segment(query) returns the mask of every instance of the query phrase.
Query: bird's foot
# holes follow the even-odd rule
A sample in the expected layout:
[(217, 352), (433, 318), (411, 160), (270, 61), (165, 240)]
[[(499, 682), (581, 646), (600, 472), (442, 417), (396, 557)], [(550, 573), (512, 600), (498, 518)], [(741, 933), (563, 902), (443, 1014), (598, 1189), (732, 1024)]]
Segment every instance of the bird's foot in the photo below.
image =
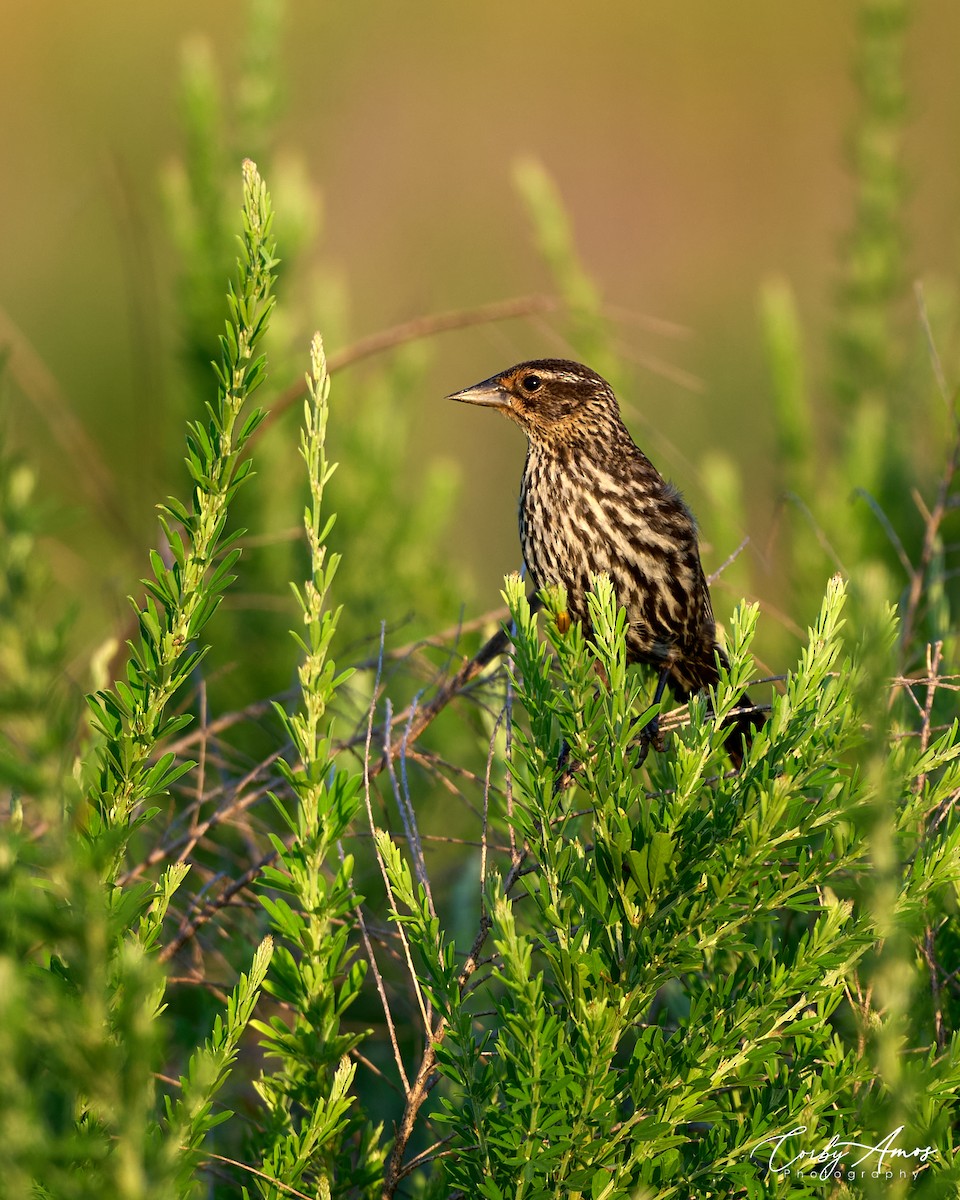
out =
[(634, 764), (635, 768), (642, 766), (647, 758), (651, 747), (658, 753), (663, 753), (666, 747), (665, 738), (659, 727), (659, 713), (656, 713), (646, 726), (642, 730), (636, 744), (637, 749)]
[(572, 784), (575, 774), (579, 767), (578, 763), (571, 761), (570, 748), (568, 743), (564, 740), (556, 765), (554, 775), (554, 796)]

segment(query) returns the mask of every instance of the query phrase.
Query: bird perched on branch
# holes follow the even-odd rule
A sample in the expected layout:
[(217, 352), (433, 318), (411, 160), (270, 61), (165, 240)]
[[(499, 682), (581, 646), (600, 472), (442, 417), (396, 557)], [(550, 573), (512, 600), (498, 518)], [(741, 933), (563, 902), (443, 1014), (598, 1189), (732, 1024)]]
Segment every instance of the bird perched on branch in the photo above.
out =
[[(447, 398), (496, 409), (522, 427), (529, 443), (520, 491), (519, 524), (524, 563), (537, 588), (559, 583), (566, 587), (569, 616), (589, 631), (587, 596), (594, 575), (606, 572), (628, 620), (627, 661), (648, 664), (660, 671), (653, 703), (659, 703), (666, 685), (681, 702), (719, 681), (718, 662), (727, 665), (726, 655), (718, 644), (710, 595), (699, 557), (696, 523), (676, 488), (664, 479), (630, 437), (611, 386), (590, 368), (568, 360), (546, 359), (522, 363)], [(738, 768), (755, 729), (762, 725), (765, 717), (744, 692), (730, 718), (725, 748)], [(660, 741), (655, 718), (647, 732), (654, 745)]]

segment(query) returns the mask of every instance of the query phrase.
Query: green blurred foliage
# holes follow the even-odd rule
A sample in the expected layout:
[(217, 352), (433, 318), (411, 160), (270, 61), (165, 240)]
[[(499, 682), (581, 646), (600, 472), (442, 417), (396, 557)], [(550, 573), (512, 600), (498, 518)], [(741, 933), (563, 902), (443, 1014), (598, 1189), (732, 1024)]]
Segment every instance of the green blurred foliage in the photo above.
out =
[[(895, 5), (865, 10), (878, 44), (858, 40), (855, 6), (807, 5), (780, 12), (747, 0), (727, 6), (610, 5), (586, 20), (569, 0), (553, 5), (549, 20), (498, 0), (464, 23), (431, 0), (402, 20), (396, 11), (207, 0), (200, 6), (125, 11), (120, 21), (102, 5), (23, 11), (11, 28), (11, 69), (0, 82), (8, 109), (22, 115), (0, 132), (12, 185), (0, 201), (12, 231), (2, 303), (102, 449), (127, 530), (113, 532), (101, 502), (85, 504), (86, 453), (59, 451), (44, 422), (57, 423), (30, 373), (13, 375), (14, 433), (40, 472), (40, 487), (72, 512), (72, 529), (53, 549), (63, 586), (85, 597), (76, 643), (85, 656), (123, 612), (130, 571), (154, 539), (152, 505), (181, 483), (177, 430), (204, 398), (211, 341), (220, 332), (219, 299), (235, 250), (225, 178), (246, 153), (267, 173), (286, 234), (273, 379), (285, 387), (297, 372), (289, 341), (323, 327), (331, 354), (369, 331), (413, 315), (556, 286), (575, 301), (577, 287), (605, 312), (612, 333), (582, 341), (583, 321), (533, 321), (459, 334), (437, 343), (419, 389), (402, 396), (417, 462), (457, 458), (467, 477), (444, 549), (492, 604), (503, 568), (515, 566), (516, 538), (510, 519), (520, 455), (502, 430), (464, 428), (463, 415), (438, 411), (439, 396), (508, 362), (545, 351), (580, 352), (614, 375), (641, 442), (690, 497), (718, 566), (749, 532), (754, 593), (788, 613), (790, 591), (767, 553), (779, 502), (771, 402), (753, 310), (758, 284), (773, 268), (792, 282), (809, 353), (807, 377), (815, 427), (834, 429), (833, 295), (858, 279), (902, 294), (903, 280), (950, 271), (957, 115), (949, 102), (959, 10), (947, 0), (914, 7), (906, 55)], [(699, 463), (712, 452), (730, 453), (744, 481), (745, 524), (731, 546), (716, 537)], [(242, 615), (280, 627), (270, 578), (289, 578), (290, 560), (271, 550)], [(531, 238), (521, 209), (538, 189), (538, 169), (568, 214)], [(291, 529), (289, 428), (260, 503), (278, 496), (275, 530)], [(859, 44), (856, 77), (874, 98), (875, 115), (853, 132), (849, 48)], [(668, 344), (636, 320), (644, 312), (686, 324), (695, 334), (690, 344)], [(673, 357), (703, 384), (701, 394), (631, 363)], [(518, 78), (512, 49), (533, 45), (548, 65), (534, 85)], [(908, 295), (890, 346), (916, 361), (909, 330), (915, 311)], [(564, 235), (576, 241), (578, 262), (565, 279), (555, 252)], [(832, 250), (846, 227), (852, 265), (836, 273)], [(870, 234), (898, 206), (900, 230)], [(510, 175), (517, 160), (526, 163), (520, 203)], [(853, 172), (839, 166), (845, 135)], [(862, 215), (852, 228), (851, 198)]]
[[(699, 233), (676, 261), (677, 286), (696, 288), (703, 359), (720, 377), (697, 399), (644, 368), (635, 310), (611, 302), (611, 282), (656, 264), (656, 246), (622, 215), (599, 235), (588, 203), (624, 174), (639, 195), (626, 123), (601, 140), (584, 112), (621, 112), (608, 93), (577, 103), (569, 129), (551, 107), (570, 103), (560, 63), (541, 101), (556, 138), (541, 155), (496, 152), (533, 232), (497, 208), (489, 175), (464, 169), (472, 138), (459, 126), (422, 160), (395, 133), (404, 113), (375, 62), (330, 52), (311, 75), (336, 119), (344, 79), (371, 108), (370, 143), (343, 117), (350, 155), (288, 150), (285, 54), (305, 17), (272, 0), (250, 0), (236, 29), (238, 68), (224, 67), (219, 37), (198, 35), (182, 49), (180, 154), (162, 170), (169, 241), (160, 278), (131, 273), (140, 320), (128, 391), (147, 409), (84, 442), (63, 491), (84, 496), (83, 518), (32, 499), (33, 468), (0, 454), (0, 780), (6, 802), (0, 858), (6, 1089), (2, 1109), (17, 1187), (38, 1176), (52, 1146), (50, 1195), (86, 1195), (66, 1169), (73, 1154), (94, 1161), (96, 1195), (189, 1195), (214, 1177), (195, 1173), (202, 1153), (267, 1164), (281, 1182), (323, 1181), (336, 1160), (357, 1166), (352, 1194), (375, 1194), (405, 1069), (424, 1060), (420, 1024), (431, 1001), (455, 1026), (446, 1090), (424, 1112), (470, 1100), (473, 1124), (457, 1124), (467, 1183), (481, 1186), (480, 1135), (495, 1129), (505, 1178), (551, 1136), (532, 1118), (522, 1130), (497, 1091), (549, 1123), (583, 1087), (596, 1088), (592, 1140), (613, 1148), (618, 1114), (605, 1082), (621, 1026), (579, 1002), (601, 990), (616, 1008), (624, 949), (617, 908), (651, 914), (669, 884), (664, 921), (697, 894), (699, 874), (751, 919), (755, 866), (772, 910), (694, 966), (696, 987), (668, 981), (629, 1067), (632, 1096), (646, 1096), (645, 1056), (669, 1083), (679, 1063), (657, 1030), (694, 1030), (682, 1120), (735, 1118), (741, 1087), (753, 1106), (736, 1144), (767, 1129), (763, 1115), (837, 1107), (875, 1129), (907, 1119), (949, 1153), (956, 1000), (932, 959), (951, 964), (957, 945), (951, 723), (956, 713), (958, 289), (952, 276), (910, 292), (906, 190), (908, 4), (903, 0), (863, 0), (856, 34), (858, 105), (849, 130), (855, 203), (839, 248), (829, 315), (809, 319), (809, 279), (770, 264), (749, 235), (723, 240), (709, 268), (691, 259), (714, 251)], [(700, 520), (721, 619), (741, 595), (760, 599), (764, 615), (753, 650), (762, 674), (792, 672), (749, 776), (725, 780), (715, 765), (719, 734), (700, 700), (675, 752), (636, 773), (629, 757), (648, 681), (616, 670), (616, 614), (606, 613), (608, 695), (595, 688), (591, 649), (527, 640), (516, 727), (504, 707), (504, 674), (482, 676), (398, 755), (443, 678), (499, 626), (478, 613), (497, 586), (489, 529), (496, 523), (516, 562), (515, 493), (522, 448), (441, 408), (443, 391), (544, 349), (585, 358), (612, 379), (639, 441), (684, 488)], [(236, 256), (236, 164), (254, 149), (272, 182), (282, 257), (261, 402), (274, 416), (240, 436), (255, 471), (229, 472), (211, 537), (179, 543), (174, 500), (133, 620), (102, 619), (132, 582), (147, 502), (187, 494), (179, 430), (191, 419), (193, 481), (233, 454), (209, 361), (228, 317), (227, 350), (245, 314), (222, 299)], [(326, 607), (331, 576), (300, 533), (316, 517), (294, 450), (305, 398), (303, 346), (317, 324), (336, 362), (330, 412), (329, 554), (342, 556)], [(445, 304), (463, 307), (492, 293), (550, 290), (563, 300), (558, 315), (357, 354), (356, 330)], [(760, 1084), (767, 985), (779, 999), (837, 970), (794, 1031), (797, 1068)], [(578, 63), (623, 87), (636, 20), (618, 41), (560, 5), (543, 39), (575, 33)], [(538, 846), (526, 907), (479, 894), (482, 830), (505, 846)], [(418, 252), (385, 254), (372, 229), (405, 207), (381, 176), (400, 146), (424, 206)], [(571, 825), (553, 820), (559, 730), (604, 741)], [(481, 1013), (460, 1009), (462, 963), (495, 911), (498, 982)], [(737, 1058), (738, 1015), (753, 1023), (745, 1076), (720, 1097), (701, 1067), (718, 1048)], [(697, 1181), (709, 1165), (697, 1137), (678, 1147), (673, 1128), (654, 1130), (666, 1163)], [(17, 330), (8, 334), (10, 395), (46, 396)], [(47, 473), (70, 408), (45, 406), (52, 438), (18, 417), (16, 439), (33, 444)], [(76, 717), (93, 647), (119, 684), (99, 679), (98, 732)], [(361, 897), (390, 1015), (354, 963)], [(743, 30), (706, 6), (700, 60), (723, 70), (722, 40)], [(848, 579), (846, 665), (839, 669), (839, 589), (832, 583), (819, 629), (803, 634), (835, 570)], [(448, 233), (424, 198), (433, 191), (471, 222), (470, 256)], [(51, 359), (75, 366), (80, 329), (50, 315)], [(506, 72), (515, 96), (523, 55), (458, 63), (466, 78)], [(790, 842), (784, 894), (760, 861), (765, 835)], [(270, 1066), (241, 1038), (262, 986)], [(850, 900), (859, 924), (838, 949), (817, 938)], [(475, 1039), (493, 1004), (503, 1059), (482, 1061)], [(730, 633), (744, 683), (754, 616), (741, 614)], [(422, 70), (403, 94), (417, 125), (431, 122)], [(822, 804), (836, 806), (809, 857), (800, 843)], [(412, 972), (389, 912), (401, 912), (420, 955)], [(577, 1176), (585, 1194), (610, 1195), (604, 1163)], [(342, 232), (364, 216), (371, 246), (346, 254)], [(73, 590), (83, 598), (73, 647), (61, 622)], [(389, 37), (395, 16), (355, 18), (368, 37)], [(70, 398), (95, 427), (98, 413), (72, 371)], [(695, 110), (707, 141), (719, 120), (715, 94)], [(854, 1098), (867, 1054), (882, 1084)], [(587, 1125), (581, 1118), (554, 1155), (573, 1155)], [(169, 1020), (156, 1023), (170, 946)], [(373, 828), (346, 830), (358, 807), (382, 833), (373, 852)], [(418, 1125), (403, 1151), (425, 1151), (433, 1134)], [(98, 550), (90, 567), (65, 555), (69, 543)], [(650, 950), (650, 962), (683, 946), (684, 931)], [(325, 198), (353, 180), (349, 212)], [(728, 1161), (729, 1179), (749, 1190), (749, 1170)], [(102, 786), (76, 799), (96, 760)], [(250, 1194), (275, 1195), (274, 1181), (247, 1179)], [(325, 30), (356, 49), (334, 14)], [(210, 558), (236, 538), (239, 561)], [(268, 924), (283, 946), (269, 966)], [(751, 31), (777, 41), (756, 10)], [(422, 1170), (410, 1186), (440, 1195)], [(823, 1091), (811, 1068), (829, 1058)], [(362, 1047), (362, 1070), (339, 1054)], [(853, 872), (836, 878), (834, 849)], [(883, 952), (863, 954), (864, 929)], [(515, 1014), (538, 1032), (527, 1044)], [(769, 148), (791, 157), (787, 135)]]

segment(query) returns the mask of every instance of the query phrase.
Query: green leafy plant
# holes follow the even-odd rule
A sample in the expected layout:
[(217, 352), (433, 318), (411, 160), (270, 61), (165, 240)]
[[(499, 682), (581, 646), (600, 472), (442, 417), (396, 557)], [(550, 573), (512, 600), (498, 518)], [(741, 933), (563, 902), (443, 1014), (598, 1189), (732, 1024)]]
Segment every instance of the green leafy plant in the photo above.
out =
[[(650, 717), (651, 679), (626, 665), (624, 616), (605, 577), (593, 581), (591, 637), (559, 620), (565, 600), (554, 590), (532, 598), (509, 576), (502, 610), (458, 624), (456, 581), (436, 582), (437, 504), (452, 500), (451, 474), (420, 469), (416, 489), (385, 470), (408, 432), (400, 420), (372, 439), (392, 401), (420, 385), (423, 354), (396, 354), (358, 387), (347, 368), (439, 330), (558, 306), (528, 299), (415, 321), (330, 353), (314, 337), (305, 386), (294, 382), (292, 321), (276, 341), (277, 381), (263, 388), (277, 263), (272, 199), (252, 162), (244, 164), (240, 256), (215, 375), (190, 373), (206, 404), (188, 425), (189, 496), (166, 501), (121, 680), (90, 696), (91, 725), (78, 724), (63, 626), (48, 610), (29, 467), (0, 453), (0, 881), (0, 1185), (16, 1196), (161, 1200), (199, 1196), (633, 1197), (954, 1194), (960, 1004), (955, 974), (960, 855), (955, 519), (960, 430), (935, 316), (918, 305), (924, 357), (886, 356), (886, 331), (902, 328), (898, 144), (903, 3), (863, 0), (857, 225), (845, 249), (845, 285), (838, 300), (836, 382), (850, 414), (850, 435), (822, 471), (817, 459), (816, 393), (789, 284), (769, 284), (761, 308), (771, 367), (779, 466), (795, 517), (782, 532), (794, 620), (810, 625), (798, 648), (776, 631), (774, 613), (741, 603), (726, 632), (730, 663), (714, 693), (661, 716), (669, 748), (637, 765), (638, 738)], [(223, 130), (211, 62), (193, 54), (188, 165), (174, 188), (193, 364), (205, 359), (231, 222), (224, 217)], [(577, 351), (619, 380), (599, 290), (582, 267), (556, 186), (530, 161), (516, 172)], [(294, 654), (262, 621), (249, 636), (241, 608), (222, 623), (221, 602), (266, 575), (257, 539), (274, 540), (300, 487), (303, 537), (274, 558), (293, 579)], [(241, 102), (242, 128), (267, 147), (276, 96), (279, 9), (255, 0)], [(768, 719), (738, 772), (725, 758), (723, 720), (755, 673), (755, 648), (768, 636), (786, 670), (773, 684)], [(876, 457), (877, 420), (893, 382), (929, 399), (936, 447)], [(227, 707), (206, 649), (222, 641), (256, 673), (264, 656), (292, 685)], [(726, 549), (740, 518), (740, 475), (718, 456), (704, 467)], [(300, 412), (305, 481), (287, 468), (291, 415)], [(259, 388), (277, 421), (249, 404)], [(422, 605), (416, 624), (404, 625), (411, 596)], [(371, 570), (371, 546), (394, 543)]]
[[(356, 1067), (349, 1054), (364, 1039), (360, 1032), (343, 1032), (342, 1019), (362, 988), (366, 964), (355, 960), (357, 946), (349, 940), (358, 899), (352, 889), (353, 858), (344, 853), (332, 878), (326, 872), (359, 807), (362, 776), (335, 763), (328, 727), (330, 702), (350, 671), (337, 675), (327, 656), (339, 613), (324, 606), (339, 560), (327, 554), (326, 540), (334, 521), (322, 515), (323, 490), (335, 468), (327, 463), (325, 448), (329, 385), (320, 337), (314, 339), (301, 445), (311, 487), (305, 522), (312, 571), (303, 588), (294, 588), (305, 631), (293, 635), (304, 656), (299, 675), (303, 709), (293, 714), (279, 713), (301, 766), (296, 770), (283, 763), (282, 773), (298, 804), (295, 819), (276, 801), (290, 837), (289, 845), (274, 834), (277, 862), (264, 869), (261, 882), (278, 894), (261, 897), (275, 931), (282, 938), (267, 989), (294, 1017), (292, 1025), (279, 1016), (256, 1022), (268, 1057), (277, 1060), (277, 1069), (263, 1073), (255, 1085), (265, 1108), (266, 1134), (261, 1147), (262, 1173), (257, 1184), (263, 1197), (280, 1198), (291, 1186), (319, 1188), (321, 1196), (349, 1191), (366, 1196), (379, 1179), (381, 1129), (362, 1128), (351, 1091)], [(358, 1154), (353, 1155), (353, 1135), (360, 1135)]]
[[(87, 757), (92, 767), (89, 794), (53, 815), (41, 841), (32, 840), (36, 820), (9, 828), (3, 851), (4, 890), (3, 963), (11, 976), (5, 996), (11, 1084), (3, 1138), (21, 1194), (142, 1196), (190, 1195), (197, 1147), (220, 1118), (211, 1113), (213, 1098), (226, 1079), (269, 961), (270, 943), (260, 946), (250, 978), (242, 978), (228, 1007), (226, 1026), (218, 1019), (205, 1047), (192, 1056), (177, 1105), (168, 1106), (165, 1127), (157, 1113), (153, 1074), (161, 1049), (157, 1019), (163, 1008), (164, 982), (156, 954), (164, 916), (188, 868), (183, 862), (169, 867), (157, 879), (123, 887), (117, 883), (130, 837), (156, 815), (143, 807), (193, 767), (161, 746), (190, 720), (189, 714), (171, 714), (168, 707), (204, 656), (195, 643), (229, 583), (238, 552), (224, 536), (229, 501), (250, 470), (240, 453), (262, 414), (240, 419), (244, 403), (264, 377), (264, 360), (254, 352), (271, 310), (273, 251), (269, 197), (253, 163), (244, 165), (244, 227), (237, 283), (231, 290), (216, 405), (208, 405), (207, 421), (191, 424), (187, 464), (195, 486), (190, 507), (171, 499), (161, 514), (171, 565), (154, 551), (146, 601), (134, 604), (141, 638), (132, 645), (125, 679), (89, 698), (95, 739)], [(6, 578), (13, 582), (17, 561), (10, 559)]]
[(189, 424), (187, 466), (195, 486), (191, 508), (171, 498), (160, 513), (171, 564), (157, 551), (150, 553), (154, 577), (143, 582), (148, 594), (143, 606), (134, 601), (140, 633), (139, 644), (132, 644), (126, 679), (90, 698), (95, 728), (104, 739), (99, 750), (98, 800), (94, 838), (102, 831), (120, 830), (125, 836), (145, 800), (166, 791), (193, 764), (175, 763), (171, 753), (150, 762), (157, 744), (182, 729), (190, 720), (189, 714), (168, 715), (168, 705), (202, 660), (204, 649), (192, 649), (219, 603), (241, 551), (225, 535), (228, 505), (252, 468), (251, 459), (242, 457), (244, 446), (265, 415), (256, 409), (241, 422), (243, 406), (264, 380), (265, 358), (256, 354), (273, 306), (271, 290), (276, 262), (271, 231), (272, 220), (267, 193), (253, 163), (244, 166), (244, 233), (237, 286), (228, 293), (230, 316), (221, 339), (221, 365), (216, 369), (219, 386), (217, 404), (207, 404), (207, 419)]
[[(875, 684), (860, 650), (845, 651), (841, 634), (844, 587), (833, 582), (805, 650), (740, 773), (723, 773), (721, 723), (745, 681), (756, 610), (743, 610), (734, 623), (731, 670), (718, 689), (712, 714), (701, 705), (653, 771), (654, 789), (634, 768), (638, 732), (647, 717), (639, 684), (625, 673), (624, 618), (602, 578), (590, 603), (596, 639), (588, 646), (576, 627), (563, 635), (555, 620), (563, 598), (547, 597), (546, 643), (515, 579), (506, 594), (515, 623), (514, 682), (530, 728), (515, 730), (511, 806), (502, 816), (514, 834), (514, 859), (487, 876), (483, 905), (493, 979), (477, 987), (477, 948), (462, 966), (438, 927), (426, 893), (392, 847), (379, 839), (415, 960), (426, 964), (418, 979), (437, 1010), (428, 1052), (449, 1084), (436, 1119), (450, 1128), (456, 1151), (443, 1159), (449, 1186), (487, 1196), (636, 1195), (762, 1194), (767, 1182), (750, 1151), (802, 1125), (793, 1153), (870, 1132), (891, 1086), (882, 1071), (886, 1022), (903, 1016), (886, 1008), (872, 1014), (847, 1003), (844, 983), (857, 979), (867, 952), (900, 957), (894, 936), (905, 911), (926, 895), (949, 896), (958, 884), (960, 829), (889, 873), (891, 891), (871, 902), (875, 842), (867, 834), (879, 797), (873, 777), (852, 765), (863, 748), (864, 706)], [(917, 799), (891, 816), (898, 851), (910, 844), (918, 813), (933, 811), (955, 793), (960, 777), (956, 724), (921, 753), (899, 751), (890, 767), (890, 794)], [(919, 1105), (903, 1115), (903, 1141), (927, 1146), (942, 1132)], [(960, 1066), (952, 1049), (928, 1069), (941, 1094), (960, 1088)], [(871, 1019), (877, 1058), (842, 1037), (845, 1022)], [(874, 634), (890, 656), (894, 627), (887, 611)], [(571, 783), (557, 783), (562, 745), (569, 747)]]

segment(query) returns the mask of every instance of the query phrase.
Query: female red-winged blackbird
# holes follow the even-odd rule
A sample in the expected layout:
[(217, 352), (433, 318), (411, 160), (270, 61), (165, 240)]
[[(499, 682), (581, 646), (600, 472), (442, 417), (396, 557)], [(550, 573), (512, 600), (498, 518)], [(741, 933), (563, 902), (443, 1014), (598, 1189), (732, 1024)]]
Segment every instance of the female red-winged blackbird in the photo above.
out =
[[(523, 557), (536, 587), (559, 583), (566, 587), (569, 616), (589, 629), (586, 596), (595, 574), (608, 572), (617, 598), (628, 614), (627, 660), (652, 665), (660, 672), (654, 703), (659, 702), (666, 684), (680, 701), (718, 682), (718, 660), (726, 665), (726, 656), (718, 644), (709, 590), (699, 558), (696, 525), (677, 489), (666, 481), (634, 443), (622, 419), (611, 387), (591, 369), (571, 361), (547, 359), (522, 363), (447, 398), (497, 409), (521, 426), (529, 441), (520, 494), (519, 519)], [(736, 767), (764, 717), (745, 692), (732, 716), (725, 748)], [(655, 723), (649, 735), (657, 739)]]

